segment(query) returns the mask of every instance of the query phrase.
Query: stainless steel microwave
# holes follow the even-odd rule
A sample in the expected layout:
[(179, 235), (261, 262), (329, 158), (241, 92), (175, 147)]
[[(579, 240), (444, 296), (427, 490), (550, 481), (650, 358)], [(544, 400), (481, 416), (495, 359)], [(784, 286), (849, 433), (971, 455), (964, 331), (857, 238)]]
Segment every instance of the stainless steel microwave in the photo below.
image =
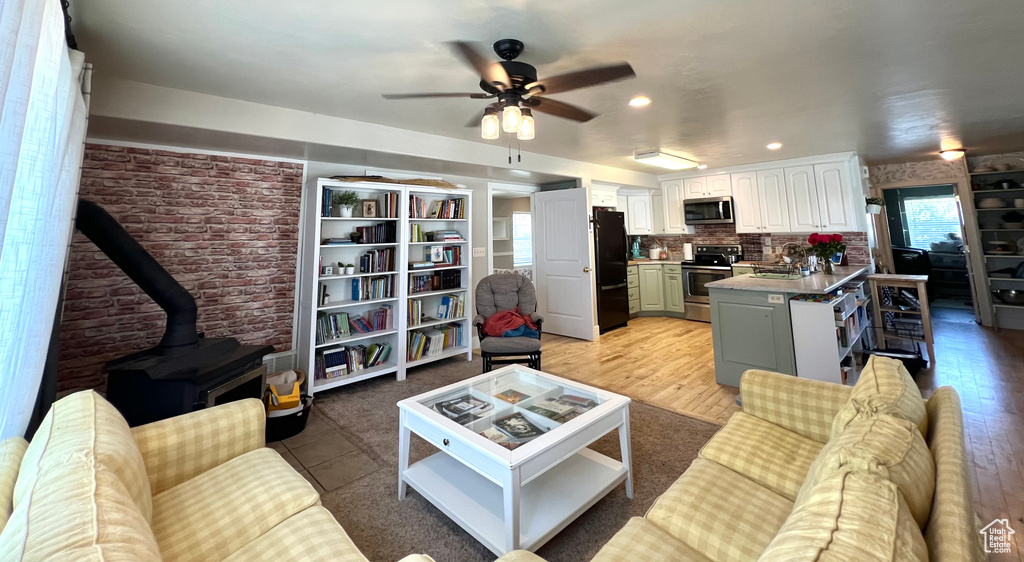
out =
[(686, 199), (683, 203), (684, 220), (687, 225), (704, 224), (734, 224), (733, 201), (731, 196), (708, 198)]

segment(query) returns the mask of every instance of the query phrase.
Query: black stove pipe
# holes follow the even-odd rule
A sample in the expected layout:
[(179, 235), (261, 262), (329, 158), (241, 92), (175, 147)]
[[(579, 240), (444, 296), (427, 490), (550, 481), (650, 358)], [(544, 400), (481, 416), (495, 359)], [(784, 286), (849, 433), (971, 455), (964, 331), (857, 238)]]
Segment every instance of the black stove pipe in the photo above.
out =
[(195, 300), (113, 217), (97, 204), (80, 198), (78, 205), (76, 227), (89, 239), (159, 305), (167, 313), (167, 326), (157, 348), (172, 348), (198, 343), (197, 323), (197, 306)]

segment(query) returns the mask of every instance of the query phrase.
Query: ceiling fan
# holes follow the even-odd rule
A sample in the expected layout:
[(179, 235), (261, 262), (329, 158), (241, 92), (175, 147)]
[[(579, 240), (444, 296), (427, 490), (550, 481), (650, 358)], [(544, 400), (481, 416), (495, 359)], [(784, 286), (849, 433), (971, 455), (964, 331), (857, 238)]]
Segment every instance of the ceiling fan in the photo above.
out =
[[(484, 139), (492, 140), (499, 138), (501, 130), (516, 134), (519, 140), (534, 139), (535, 131), (532, 110), (580, 122), (587, 122), (598, 115), (576, 106), (544, 97), (549, 95), (635, 77), (632, 67), (626, 62), (538, 79), (536, 68), (527, 63), (514, 60), (523, 52), (524, 44), (516, 39), (502, 39), (494, 43), (493, 50), (503, 61), (489, 61), (472, 43), (460, 41), (450, 43), (457, 55), (479, 74), (481, 92), (467, 93), (432, 93), (382, 94), (385, 99), (445, 98), (497, 99), (486, 107), (481, 122), (481, 134)], [(475, 117), (468, 126), (475, 126), (478, 121)], [(500, 129), (498, 117), (499, 111), (502, 115)]]

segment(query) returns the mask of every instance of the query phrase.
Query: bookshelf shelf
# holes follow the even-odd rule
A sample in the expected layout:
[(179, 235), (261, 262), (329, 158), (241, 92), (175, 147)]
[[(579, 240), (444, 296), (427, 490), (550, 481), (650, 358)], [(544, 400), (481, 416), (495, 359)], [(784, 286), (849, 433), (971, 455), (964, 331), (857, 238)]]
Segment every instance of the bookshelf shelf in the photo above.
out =
[[(372, 182), (345, 181), (315, 177), (306, 183), (313, 196), (307, 198), (303, 218), (303, 247), (299, 296), (299, 337), (296, 367), (305, 369), (309, 375), (306, 391), (313, 394), (374, 377), (394, 375), (397, 380), (404, 380), (408, 368), (442, 359), (464, 355), (467, 361), (472, 359), (470, 319), (466, 316), (429, 322), (410, 328), (408, 314), (409, 298), (434, 297), (425, 304), (425, 314), (437, 313), (434, 303), (446, 294), (464, 294), (466, 315), (473, 311), (471, 265), (449, 265), (413, 270), (409, 264), (422, 259), (426, 246), (454, 246), (453, 256), (461, 252), (463, 263), (468, 261), (467, 253), (472, 241), (471, 225), (472, 191), (467, 189), (450, 189)], [(384, 364), (329, 379), (317, 379), (319, 358), (325, 351), (345, 349), (350, 353), (367, 357), (376, 352), (375, 344), (392, 346)], [(322, 323), (343, 322), (347, 313), (351, 324), (361, 315), (367, 320), (385, 304), (391, 307), (391, 328), (337, 338), (320, 344), (315, 343)], [(460, 339), (438, 354), (408, 362), (408, 345), (414, 329), (445, 331), (447, 324), (459, 324)], [(350, 217), (322, 216), (332, 195), (349, 190), (357, 192), (362, 200), (377, 200), (378, 214), (398, 214), (393, 217)], [(354, 285), (359, 284), (362, 291), (367, 291), (368, 278), (384, 278), (382, 286), (373, 286), (370, 293), (378, 295), (390, 285), (393, 297), (358, 300), (343, 300), (319, 305), (322, 293), (348, 298)], [(369, 267), (395, 267), (392, 271), (339, 274), (336, 267), (331, 275), (322, 275), (321, 267), (344, 262), (359, 265), (371, 260)], [(323, 244), (326, 239), (345, 239), (358, 228), (370, 240), (395, 240), (399, 241), (359, 244)], [(461, 218), (411, 217), (413, 204), (426, 213), (440, 208), (444, 213), (461, 214)], [(458, 232), (460, 239), (412, 242), (413, 237), (441, 236)], [(453, 288), (411, 293), (413, 282), (419, 289), (432, 289), (450, 284)], [(345, 360), (345, 356), (335, 354), (331, 360)]]
[(413, 330), (427, 328), (444, 324), (457, 323), (467, 320), (466, 316), (449, 319), (434, 319), (430, 321), (414, 325), (409, 325), (407, 330)]
[(338, 345), (361, 341), (381, 336), (391, 335), (397, 333), (398, 329), (389, 329), (385, 330), (379, 330), (370, 332), (354, 334), (348, 337), (332, 339), (320, 344), (316, 344), (314, 348), (319, 349), (326, 348), (331, 346)]

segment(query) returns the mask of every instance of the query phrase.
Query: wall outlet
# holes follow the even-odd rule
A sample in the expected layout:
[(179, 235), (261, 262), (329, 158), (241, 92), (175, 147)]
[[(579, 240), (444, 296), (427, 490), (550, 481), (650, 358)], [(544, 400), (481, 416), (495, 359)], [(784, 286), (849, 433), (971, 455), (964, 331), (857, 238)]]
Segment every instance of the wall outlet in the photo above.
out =
[(784, 295), (778, 294), (769, 294), (768, 299), (769, 303), (774, 304), (784, 304), (785, 300), (784, 299)]
[(771, 246), (772, 244), (771, 240), (772, 240), (770, 235), (768, 235), (762, 237), (762, 244), (765, 246)]
[(474, 247), (473, 250), (473, 257), (486, 257), (486, 248), (484, 247)]

